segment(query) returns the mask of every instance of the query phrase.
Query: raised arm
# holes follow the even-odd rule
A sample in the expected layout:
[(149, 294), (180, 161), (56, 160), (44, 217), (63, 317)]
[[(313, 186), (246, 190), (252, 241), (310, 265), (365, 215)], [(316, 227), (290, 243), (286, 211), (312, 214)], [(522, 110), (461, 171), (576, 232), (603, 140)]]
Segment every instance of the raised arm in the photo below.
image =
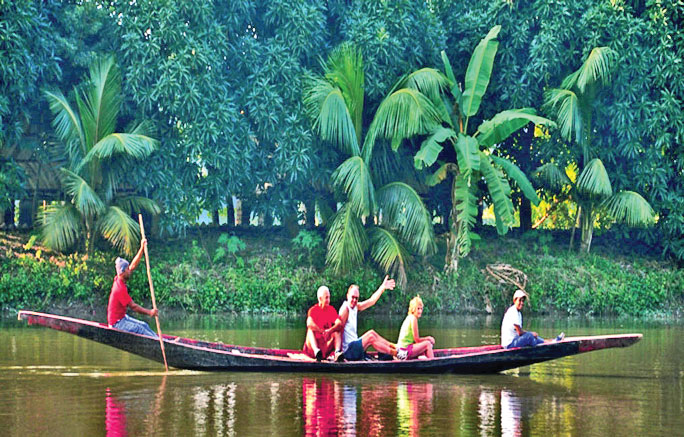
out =
[(358, 303), (358, 307), (359, 311), (362, 311), (373, 306), (379, 299), (383, 293), (386, 289), (393, 290), (395, 287), (395, 279), (390, 279), (387, 274), (379, 288), (376, 290), (370, 298), (362, 302)]
[(147, 242), (146, 238), (141, 240), (141, 245), (139, 250), (133, 259), (128, 268), (131, 272), (132, 273), (137, 267), (142, 257)]

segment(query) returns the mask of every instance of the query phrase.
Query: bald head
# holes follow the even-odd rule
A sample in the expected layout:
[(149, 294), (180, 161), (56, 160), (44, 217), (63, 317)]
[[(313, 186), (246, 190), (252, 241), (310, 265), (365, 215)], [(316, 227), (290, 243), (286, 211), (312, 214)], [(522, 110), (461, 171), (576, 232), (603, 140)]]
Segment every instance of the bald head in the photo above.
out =
[(330, 292), (327, 286), (322, 286), (318, 288), (317, 293), (317, 297), (319, 305), (322, 309), (323, 308), (329, 304), (330, 300)]

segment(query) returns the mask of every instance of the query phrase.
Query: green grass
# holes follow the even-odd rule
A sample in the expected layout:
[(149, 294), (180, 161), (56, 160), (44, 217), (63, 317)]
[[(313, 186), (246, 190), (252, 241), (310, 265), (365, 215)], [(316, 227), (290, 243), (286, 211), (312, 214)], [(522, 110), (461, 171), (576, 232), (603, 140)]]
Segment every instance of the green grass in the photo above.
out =
[[(442, 273), (443, 252), (425, 260), (414, 260), (410, 267), (407, 287), (389, 292), (377, 303), (380, 309), (390, 313), (403, 314), (411, 297), (420, 293), (425, 303), (426, 313), (484, 313), (487, 300), (491, 303), (495, 314), (501, 313), (509, 305), (514, 286), (499, 283), (484, 273), (488, 264), (505, 263), (524, 272), (528, 276), (527, 290), (530, 295), (529, 309), (533, 312), (578, 315), (620, 315), (642, 317), (680, 316), (684, 307), (684, 271), (673, 264), (636, 254), (604, 253), (583, 255), (569, 253), (565, 244), (555, 242), (545, 234), (512, 238), (485, 237), (466, 259), (461, 260), (458, 275), (446, 276)], [(203, 228), (181, 240), (167, 241), (151, 239), (149, 248), (156, 299), (161, 309), (197, 313), (249, 312), (254, 313), (302, 313), (316, 301), (316, 289), (322, 284), (328, 285), (332, 292), (331, 301), (337, 306), (344, 298), (348, 285), (353, 282), (360, 285), (362, 298), (369, 296), (381, 282), (383, 276), (371, 265), (344, 275), (336, 275), (324, 267), (324, 241), (311, 245), (302, 245), (276, 231), (240, 231), (237, 236), (244, 245), (227, 246), (217, 230)], [(91, 260), (75, 253), (69, 256), (54, 254), (39, 246), (26, 244), (31, 235), (16, 233), (0, 233), (0, 307), (4, 310), (24, 309), (43, 310), (73, 306), (104, 310), (114, 275), (113, 261), (118, 254), (111, 251), (97, 251)], [(144, 260), (129, 282), (130, 294), (137, 303), (149, 307), (149, 290)]]

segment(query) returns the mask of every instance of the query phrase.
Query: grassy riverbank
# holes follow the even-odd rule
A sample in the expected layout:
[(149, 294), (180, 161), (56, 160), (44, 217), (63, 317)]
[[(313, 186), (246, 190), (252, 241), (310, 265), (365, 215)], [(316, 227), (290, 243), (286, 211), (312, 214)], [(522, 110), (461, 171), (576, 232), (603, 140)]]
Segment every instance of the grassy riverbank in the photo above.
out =
[[(441, 254), (426, 260), (412, 260), (407, 286), (386, 294), (378, 304), (386, 311), (399, 314), (405, 311), (409, 299), (418, 292), (424, 298), (427, 313), (484, 313), (487, 300), (497, 315), (508, 304), (513, 287), (495, 282), (492, 277), (484, 273), (487, 265), (504, 263), (524, 272), (528, 277), (527, 291), (531, 294), (530, 310), (539, 313), (565, 313), (573, 315), (620, 315), (641, 317), (682, 316), (684, 307), (684, 270), (671, 263), (633, 253), (620, 253), (608, 248), (597, 248), (594, 254), (582, 256), (568, 252), (563, 237), (557, 242), (551, 234), (540, 233), (518, 238), (484, 238), (468, 258), (462, 260), (457, 277), (446, 277), (440, 270)], [(302, 313), (315, 302), (315, 289), (325, 283), (332, 290), (332, 302), (337, 306), (342, 300), (348, 284), (354, 282), (361, 285), (362, 297), (370, 295), (381, 281), (381, 276), (374, 268), (368, 267), (346, 275), (336, 275), (324, 267), (324, 243), (314, 231), (303, 234), (295, 241), (281, 231), (239, 230), (236, 238), (231, 239), (217, 230), (202, 228), (179, 240), (168, 241), (152, 239), (149, 244), (152, 272), (158, 304), (163, 311), (177, 310), (193, 313), (251, 312)], [(78, 308), (83, 312), (105, 309), (114, 273), (113, 261), (117, 255), (114, 251), (98, 251), (89, 259), (79, 254), (65, 256), (52, 253), (34, 243), (28, 234), (2, 232), (0, 236), (0, 308), (6, 313), (21, 308), (50, 311)], [(144, 261), (129, 283), (130, 293), (136, 302), (149, 306), (149, 295)]]

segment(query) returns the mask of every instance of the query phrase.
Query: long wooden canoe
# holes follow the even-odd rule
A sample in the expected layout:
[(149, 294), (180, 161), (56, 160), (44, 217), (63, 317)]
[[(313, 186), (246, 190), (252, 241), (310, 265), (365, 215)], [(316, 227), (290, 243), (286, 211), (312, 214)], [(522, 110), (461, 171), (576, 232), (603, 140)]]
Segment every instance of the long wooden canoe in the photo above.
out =
[[(379, 360), (348, 362), (318, 362), (303, 356), (300, 350), (274, 349), (231, 345), (167, 335), (163, 336), (168, 365), (175, 368), (214, 371), (252, 371), (374, 373), (451, 373), (466, 374), (493, 373), (576, 354), (609, 348), (630, 346), (642, 338), (642, 334), (624, 334), (583, 337), (569, 337), (560, 342), (530, 347), (505, 349), (498, 345), (488, 345), (434, 350), (434, 359), (394, 360), (387, 361)], [(26, 320), (29, 325), (38, 325), (69, 333), (126, 351), (157, 362), (163, 363), (158, 339), (111, 328), (106, 324), (68, 317), (21, 310), (18, 315), (19, 320)]]

